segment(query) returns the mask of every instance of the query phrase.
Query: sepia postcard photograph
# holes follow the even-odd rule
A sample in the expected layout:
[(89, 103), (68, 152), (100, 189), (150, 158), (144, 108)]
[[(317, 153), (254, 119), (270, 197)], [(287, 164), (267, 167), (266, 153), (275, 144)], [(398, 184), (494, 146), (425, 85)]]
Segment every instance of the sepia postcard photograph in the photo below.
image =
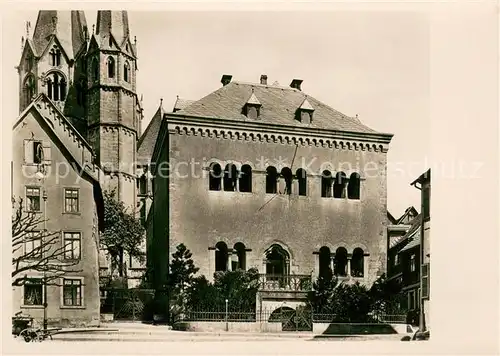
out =
[[(443, 132), (458, 116), (445, 117), (436, 128), (436, 69), (431, 58), (437, 47), (432, 25), (437, 17), (426, 7), (384, 6), (280, 9), (226, 7), (217, 10), (192, 7), (188, 10), (105, 4), (83, 10), (79, 4), (32, 4), (9, 11), (2, 19), (3, 109), (8, 134), (4, 185), (5, 217), (11, 216), (10, 241), (4, 233), (5, 276), (3, 289), (8, 298), (3, 308), (4, 334), (12, 348), (2, 350), (7, 355), (17, 348), (31, 354), (50, 346), (53, 353), (109, 353), (98, 345), (113, 345), (115, 352), (131, 352), (127, 345), (139, 344), (138, 354), (176, 340), (163, 352), (183, 354), (195, 344), (199, 353), (209, 353), (211, 343), (266, 345), (267, 351), (290, 347), (289, 353), (338, 354), (341, 346), (360, 354), (368, 344), (387, 345), (381, 351), (440, 353), (445, 350), (429, 348), (442, 325), (443, 297), (433, 303), (444, 287), (463, 300), (447, 277), (455, 263), (479, 270), (480, 260), (487, 242), (462, 260), (461, 245), (440, 247), (459, 237), (446, 230), (450, 224), (463, 231), (466, 218), (438, 213), (461, 205), (434, 193), (431, 183), (481, 189), (482, 180), (496, 179), (497, 163), (464, 157), (442, 158), (453, 151), (456, 127)], [(483, 11), (490, 22), (481, 22), (485, 43), (476, 54), (484, 57), (484, 77), (491, 80), (483, 93), (497, 93), (484, 99), (484, 131), (492, 134), (475, 137), (497, 150), (489, 156), (498, 156), (498, 100), (495, 33), (496, 15)], [(485, 327), (481, 349), (470, 346), (461, 351), (487, 354), (493, 352), (497, 326)], [(491, 186), (488, 213), (469, 206), (492, 224), (498, 221), (498, 188)], [(457, 273), (462, 288), (481, 294), (488, 282)], [(468, 316), (466, 303), (451, 299), (445, 302), (459, 320)], [(498, 316), (498, 293), (493, 288), (482, 305)], [(452, 327), (469, 330), (471, 339), (482, 326), (466, 319)], [(488, 237), (498, 248), (498, 232), (493, 224)], [(250, 353), (250, 346), (239, 346), (225, 354)], [(436, 151), (436, 139), (449, 142), (447, 149)], [(462, 105), (452, 94), (443, 100)], [(457, 119), (459, 129), (475, 134)], [(431, 216), (439, 228), (431, 231)]]

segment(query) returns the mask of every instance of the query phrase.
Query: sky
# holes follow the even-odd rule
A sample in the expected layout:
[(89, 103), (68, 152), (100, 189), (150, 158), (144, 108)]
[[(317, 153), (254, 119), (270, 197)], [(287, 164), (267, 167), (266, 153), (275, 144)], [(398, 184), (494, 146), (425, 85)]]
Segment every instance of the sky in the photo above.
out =
[[(162, 100), (165, 110), (171, 110), (177, 95), (184, 99), (198, 100), (221, 87), (220, 80), (223, 74), (231, 74), (234, 81), (259, 82), (260, 74), (266, 74), (269, 82), (288, 86), (293, 78), (303, 79), (302, 91), (349, 116), (357, 115), (364, 124), (378, 131), (394, 134), (388, 153), (388, 209), (397, 219), (411, 204), (420, 210), (420, 194), (410, 183), (428, 168), (430, 133), (429, 108), (429, 23), (425, 13), (415, 12), (352, 11), (292, 12), (208, 11), (202, 12), (184, 11), (128, 11), (131, 37), (137, 37), (138, 57), (137, 91), (143, 98), (144, 116), (143, 131)], [(4, 100), (3, 113), (14, 120), (18, 115), (18, 74), (14, 67), (19, 63), (21, 52), (21, 37), (26, 35), (26, 20), (31, 22), (31, 34), (35, 28), (38, 10), (14, 12), (3, 18), (2, 28), (3, 49), (2, 54), (2, 84), (4, 93), (16, 93), (12, 100)], [(97, 11), (85, 11), (87, 23), (90, 29), (96, 21)]]

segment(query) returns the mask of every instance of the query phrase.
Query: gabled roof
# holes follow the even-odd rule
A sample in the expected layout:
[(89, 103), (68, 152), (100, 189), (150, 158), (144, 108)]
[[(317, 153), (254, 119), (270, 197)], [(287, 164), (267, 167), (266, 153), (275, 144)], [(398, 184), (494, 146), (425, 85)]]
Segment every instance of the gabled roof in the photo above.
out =
[(376, 131), (361, 123), (359, 119), (345, 115), (308, 95), (307, 100), (315, 110), (313, 123), (309, 124), (302, 123), (295, 119), (296, 110), (304, 103), (306, 96), (302, 91), (288, 87), (237, 82), (233, 81), (176, 113), (173, 115), (181, 115), (214, 118), (237, 121), (248, 121), (247, 117), (242, 113), (242, 109), (250, 96), (254, 94), (262, 105), (258, 122), (261, 123), (335, 130), (360, 133), (377, 133)]
[(387, 211), (387, 215), (388, 221), (392, 224), (396, 224), (396, 220), (393, 216), (389, 211)]
[[(36, 119), (42, 121), (44, 129), (48, 130), (48, 134), (52, 137), (53, 142), (57, 142), (58, 146), (66, 157), (70, 159), (76, 166), (74, 168), (80, 176), (86, 177), (92, 182), (94, 189), (94, 199), (95, 199), (99, 223), (98, 223), (100, 232), (103, 228), (104, 210), (102, 192), (99, 180), (99, 168), (85, 160), (84, 154), (75, 154), (75, 152), (80, 150), (82, 146), (88, 151), (87, 157), (92, 158), (92, 150), (90, 146), (86, 141), (49, 98), (43, 92), (35, 98), (19, 116), (13, 125), (11, 130), (15, 130), (24, 120), (29, 112), (34, 112)], [(61, 140), (60, 135), (62, 131), (73, 137), (74, 147), (68, 147), (69, 145)], [(58, 133), (58, 125), (51, 121), (48, 117), (47, 112), (53, 114), (63, 123), (63, 127), (60, 127)]]
[(151, 120), (143, 134), (141, 136), (138, 142), (137, 156), (137, 160), (139, 164), (149, 164), (153, 153), (155, 144), (157, 140), (163, 116), (164, 112), (163, 108), (161, 103), (158, 109)]
[(246, 104), (254, 105), (258, 105), (260, 106), (261, 104), (259, 100), (257, 98), (253, 92), (252, 93), (250, 97), (247, 101)]
[[(411, 206), (406, 209), (404, 214), (398, 219), (397, 218), (396, 224), (401, 224), (406, 217), (410, 216), (414, 216), (414, 217), (418, 216), (418, 211), (412, 206)], [(411, 219), (410, 221), (412, 221)]]
[(173, 111), (175, 112), (180, 110), (184, 109), (196, 101), (192, 100), (184, 99), (180, 98), (177, 96), (176, 102), (175, 102)]
[(304, 110), (313, 111), (314, 111), (314, 109), (307, 99), (306, 97), (300, 107), (300, 109)]
[[(409, 241), (412, 242), (411, 238), (412, 239), (416, 239), (415, 238), (416, 235), (420, 236), (420, 229), (422, 221), (422, 216), (420, 213), (418, 216), (413, 219), (412, 223), (410, 228), (405, 235), (395, 239), (388, 248), (392, 248), (398, 245), (406, 243)], [(407, 249), (407, 244), (400, 252)]]

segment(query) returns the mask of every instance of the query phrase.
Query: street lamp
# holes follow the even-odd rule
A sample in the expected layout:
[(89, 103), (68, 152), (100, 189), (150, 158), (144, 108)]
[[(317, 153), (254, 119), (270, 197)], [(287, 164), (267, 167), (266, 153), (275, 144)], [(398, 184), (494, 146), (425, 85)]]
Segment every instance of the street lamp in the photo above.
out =
[(225, 299), (225, 315), (226, 329), (226, 333), (228, 330), (228, 299)]

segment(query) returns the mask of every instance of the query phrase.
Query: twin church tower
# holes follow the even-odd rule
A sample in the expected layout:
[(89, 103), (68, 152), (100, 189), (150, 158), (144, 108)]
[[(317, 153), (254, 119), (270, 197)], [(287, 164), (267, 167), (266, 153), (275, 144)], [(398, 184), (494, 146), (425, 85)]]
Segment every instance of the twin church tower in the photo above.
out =
[(137, 207), (136, 176), (136, 157), (143, 116), (143, 111), (136, 90), (137, 56), (136, 39), (132, 38), (129, 29), (128, 16), (126, 11), (98, 11), (96, 25), (88, 29), (84, 11), (39, 11), (34, 31), (30, 34), (30, 24), (27, 22), (27, 38), (23, 40), (23, 50), (18, 69), (20, 85), (19, 103), (20, 113), (30, 104), (37, 95), (43, 93), (49, 98), (93, 148), (95, 162), (101, 166), (105, 174), (105, 189), (115, 189), (118, 199), (122, 201), (129, 207)]

